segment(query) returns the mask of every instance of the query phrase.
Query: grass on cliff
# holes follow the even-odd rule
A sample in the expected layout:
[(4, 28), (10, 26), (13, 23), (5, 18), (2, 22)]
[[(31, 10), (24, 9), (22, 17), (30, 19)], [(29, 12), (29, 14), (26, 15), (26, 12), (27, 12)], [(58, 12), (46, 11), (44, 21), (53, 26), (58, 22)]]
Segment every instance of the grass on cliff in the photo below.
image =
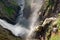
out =
[(14, 9), (13, 9), (9, 7), (5, 7), (4, 9), (7, 13), (8, 16), (12, 16), (13, 13), (14, 15)]
[(52, 36), (50, 40), (60, 40), (60, 35), (56, 34), (55, 36)]
[(58, 30), (58, 34), (57, 34), (53, 36), (51, 36), (50, 40), (60, 40), (60, 15), (59, 13), (59, 18), (57, 18), (57, 24)]
[[(6, 6), (6, 4), (2, 1), (0, 1), (0, 5), (2, 9), (2, 12), (6, 14), (10, 17), (13, 15), (14, 15), (15, 11), (12, 7), (7, 7), (10, 5)], [(16, 2), (14, 0), (10, 0), (10, 4), (16, 6), (18, 6)]]

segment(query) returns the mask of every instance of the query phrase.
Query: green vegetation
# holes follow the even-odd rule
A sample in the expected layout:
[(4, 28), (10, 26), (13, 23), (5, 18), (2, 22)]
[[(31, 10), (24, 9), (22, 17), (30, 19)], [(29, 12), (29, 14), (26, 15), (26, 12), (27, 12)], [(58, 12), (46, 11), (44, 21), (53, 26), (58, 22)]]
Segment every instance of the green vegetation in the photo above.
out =
[(60, 31), (60, 19), (57, 20), (57, 25)]
[(15, 2), (17, 1), (11, 0), (11, 4), (17, 6), (19, 5)]
[(53, 38), (52, 36), (50, 40), (60, 40), (60, 35), (56, 34), (58, 35), (55, 35)]
[(50, 0), (45, 0), (46, 2), (46, 4), (51, 5), (55, 4)]
[[(10, 0), (10, 2), (9, 2), (10, 4), (6, 6), (6, 4), (8, 3), (8, 0), (7, 3), (4, 2), (3, 0), (0, 1), (0, 5), (2, 9), (1, 11), (3, 11), (3, 13), (4, 13), (10, 17), (13, 16), (15, 14), (15, 9), (11, 8), (14, 7), (14, 6), (17, 7), (18, 6), (17, 3), (15, 2), (15, 0)], [(10, 7), (9, 5), (11, 5), (12, 7)], [(9, 6), (9, 7), (8, 6)]]
[(14, 9), (13, 9), (10, 7), (4, 7), (5, 13), (6, 11), (8, 16), (12, 16), (13, 12), (14, 14)]
[(54, 36), (51, 36), (50, 40), (60, 40), (60, 13), (59, 16), (56, 21), (57, 21), (58, 33), (59, 34), (55, 34)]

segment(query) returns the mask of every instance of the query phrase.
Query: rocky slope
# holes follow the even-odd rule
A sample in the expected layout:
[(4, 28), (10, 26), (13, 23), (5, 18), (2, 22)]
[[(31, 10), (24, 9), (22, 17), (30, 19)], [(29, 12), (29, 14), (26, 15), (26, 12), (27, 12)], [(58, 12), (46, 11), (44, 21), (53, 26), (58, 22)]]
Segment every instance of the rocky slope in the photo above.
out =
[[(41, 12), (39, 19), (40, 23), (41, 26), (37, 27), (37, 30), (34, 30), (30, 36), (28, 38), (29, 40), (34, 39), (41, 39), (42, 40), (41, 38), (43, 38), (43, 40), (47, 40), (49, 40), (49, 39), (51, 35), (51, 31), (54, 26), (58, 27), (57, 26), (57, 23), (54, 22), (56, 22), (55, 17), (57, 19), (58, 18), (58, 14), (60, 14), (60, 5), (59, 7), (60, 3), (60, 0), (45, 0), (45, 2), (42, 7), (40, 11), (38, 12)], [(52, 16), (53, 19), (52, 20), (50, 19)], [(42, 24), (41, 22), (42, 20)], [(49, 35), (47, 35), (47, 34), (48, 34)], [(46, 38), (47, 36), (47, 39)], [(49, 38), (48, 39), (48, 37), (49, 37)]]

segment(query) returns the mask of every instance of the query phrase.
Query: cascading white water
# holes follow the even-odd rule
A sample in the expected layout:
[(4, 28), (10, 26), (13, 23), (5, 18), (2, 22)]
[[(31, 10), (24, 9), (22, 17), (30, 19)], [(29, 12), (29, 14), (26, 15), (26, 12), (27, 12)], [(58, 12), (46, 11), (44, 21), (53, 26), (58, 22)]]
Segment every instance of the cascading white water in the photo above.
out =
[(34, 25), (39, 17), (39, 13), (40, 15), (39, 10), (40, 10), (43, 3), (42, 0), (32, 0), (31, 7), (32, 12), (33, 11), (29, 20), (30, 20), (30, 26), (31, 30), (33, 26), (34, 29)]
[(18, 16), (17, 20), (17, 24), (19, 24), (19, 22), (23, 20), (24, 16), (23, 18), (23, 12), (25, 5), (25, 0), (17, 0), (17, 2), (21, 9), (19, 12), (20, 15)]
[(7, 29), (11, 31), (15, 36), (19, 36), (24, 37), (29, 31), (27, 28), (23, 27), (20, 23), (22, 20), (24, 23), (25, 19), (23, 16), (23, 12), (25, 4), (25, 0), (17, 0), (18, 5), (21, 7), (21, 11), (20, 9), (19, 14), (20, 14), (17, 19), (17, 23), (18, 24), (14, 25), (8, 23), (4, 20), (0, 19), (0, 24), (2, 27)]
[(43, 0), (32, 0), (31, 5), (31, 10), (33, 11), (31, 16), (29, 20), (30, 20), (30, 27), (29, 25), (30, 29), (30, 33), (28, 35), (29, 38), (30, 36), (35, 29), (37, 25), (36, 24), (39, 17), (39, 13), (40, 14), (42, 13), (38, 11), (40, 10), (42, 5), (43, 5)]
[[(19, 36), (24, 37), (29, 31), (27, 31), (29, 30), (25, 28), (20, 25), (13, 25), (8, 23), (4, 20), (0, 19), (0, 24), (2, 27), (7, 29), (11, 31), (15, 36)], [(24, 36), (23, 36), (23, 35), (24, 35)]]
[(29, 28), (31, 29), (27, 29), (26, 27), (22, 27), (21, 23), (20, 25), (19, 23), (24, 20), (26, 19), (23, 17), (23, 12), (25, 4), (25, 0), (17, 0), (18, 5), (22, 8), (21, 9), (19, 13), (20, 13), (20, 14), (17, 19), (17, 23), (18, 24), (14, 25), (8, 23), (4, 20), (0, 19), (0, 25), (4, 28), (8, 29), (9, 30), (16, 36), (25, 36), (23, 35), (27, 36), (28, 33), (28, 37), (31, 33), (32, 31), (33, 33), (32, 29), (33, 31), (36, 25), (35, 24), (39, 16), (38, 10), (39, 11), (43, 3), (43, 0), (31, 0), (31, 7), (32, 13), (29, 19), (30, 21), (30, 23)]

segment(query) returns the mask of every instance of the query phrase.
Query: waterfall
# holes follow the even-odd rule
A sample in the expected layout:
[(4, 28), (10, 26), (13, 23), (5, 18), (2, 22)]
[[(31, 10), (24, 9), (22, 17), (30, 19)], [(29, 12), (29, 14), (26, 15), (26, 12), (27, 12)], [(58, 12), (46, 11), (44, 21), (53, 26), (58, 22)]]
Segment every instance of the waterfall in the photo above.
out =
[[(30, 27), (30, 31), (27, 37), (31, 37), (31, 34), (33, 34), (33, 32), (38, 25), (36, 25), (37, 21), (39, 17), (39, 13), (40, 14), (42, 13), (38, 11), (41, 9), (41, 8), (43, 4), (43, 0), (32, 0), (31, 3), (31, 7), (32, 13), (30, 19), (29, 17), (30, 22), (30, 26), (28, 27)], [(30, 39), (26, 38), (28, 39), (26, 40), (32, 40)]]
[[(17, 24), (15, 25), (20, 25), (20, 24), (25, 27), (28, 28), (27, 26), (29, 25), (29, 24), (28, 20), (24, 17), (23, 16), (23, 12), (25, 5), (25, 0), (17, 0), (17, 2), (21, 9), (19, 12), (19, 15), (16, 21), (17, 21)], [(26, 24), (27, 22), (28, 24)]]
[[(31, 7), (32, 13), (29, 19), (29, 20), (27, 20), (26, 20), (24, 16), (23, 18), (23, 12), (25, 5), (25, 0), (17, 0), (18, 5), (22, 8), (21, 9), (19, 12), (19, 15), (17, 19), (17, 23), (18, 24), (14, 25), (8, 23), (4, 20), (0, 19), (0, 25), (4, 28), (8, 29), (9, 30), (16, 36), (21, 36), (22, 37), (27, 36), (28, 38), (29, 34), (30, 36), (33, 31), (36, 25), (34, 24), (36, 23), (38, 18), (39, 18), (39, 14), (42, 12), (39, 13), (39, 9), (40, 10), (43, 3), (43, 0), (31, 0)], [(30, 22), (29, 23), (30, 23), (28, 27), (30, 28), (29, 30), (26, 26), (25, 28), (25, 25), (24, 26), (21, 24), (25, 23), (27, 26), (28, 24), (28, 21)], [(25, 22), (25, 21), (26, 21), (27, 22)]]
[[(11, 31), (15, 36), (19, 36), (23, 37), (27, 35), (29, 31), (27, 28), (26, 26), (25, 28), (25, 24), (28, 25), (25, 23), (29, 23), (28, 22), (23, 16), (23, 12), (25, 4), (25, 0), (17, 0), (18, 5), (21, 7), (21, 10), (19, 11), (19, 15), (17, 19), (17, 23), (18, 24), (14, 25), (8, 23), (4, 20), (0, 19), (0, 24), (2, 27), (7, 29)], [(23, 27), (23, 25), (24, 25), (24, 26)]]
[(17, 0), (17, 2), (21, 9), (19, 12), (19, 15), (17, 19), (17, 23), (18, 23), (23, 20), (24, 16), (23, 18), (23, 12), (25, 4), (25, 0)]
[(42, 0), (32, 0), (31, 7), (32, 12), (33, 11), (30, 18), (29, 17), (30, 22), (30, 26), (31, 30), (33, 26), (33, 29), (36, 22), (39, 17), (39, 13), (40, 14), (42, 13), (38, 11), (40, 10), (43, 3), (42, 4)]
[(8, 23), (4, 20), (0, 19), (0, 25), (4, 28), (8, 29), (9, 30), (16, 36), (22, 36), (26, 34), (27, 34), (28, 30), (28, 29), (25, 28), (20, 25), (13, 25)]

